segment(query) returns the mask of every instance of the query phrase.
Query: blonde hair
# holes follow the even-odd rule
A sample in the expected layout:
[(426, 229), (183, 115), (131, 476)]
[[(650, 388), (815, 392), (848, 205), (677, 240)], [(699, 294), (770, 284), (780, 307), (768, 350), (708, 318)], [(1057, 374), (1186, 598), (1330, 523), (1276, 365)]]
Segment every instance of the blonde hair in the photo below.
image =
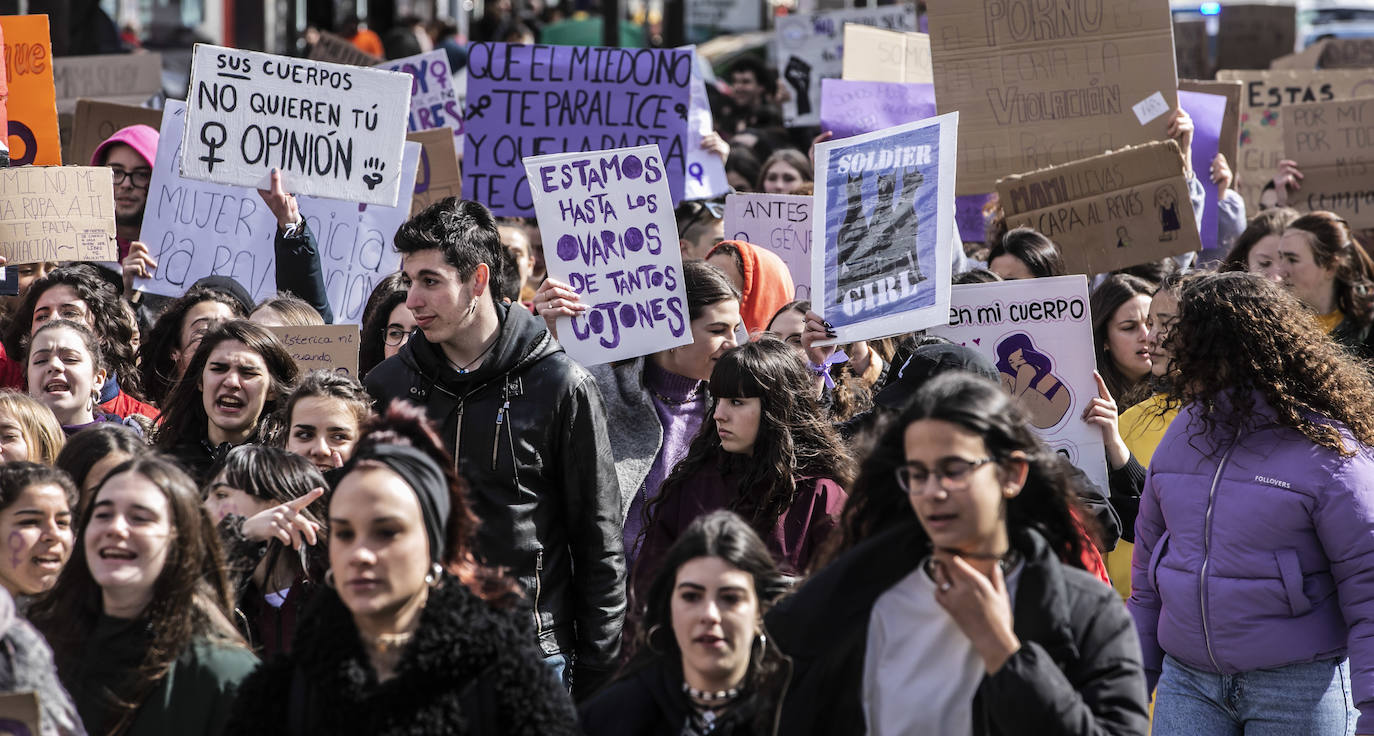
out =
[(49, 408), (30, 396), (10, 389), (0, 390), (0, 413), (14, 418), (23, 433), (30, 452), (29, 461), (52, 466), (65, 443), (65, 435), (53, 412)]

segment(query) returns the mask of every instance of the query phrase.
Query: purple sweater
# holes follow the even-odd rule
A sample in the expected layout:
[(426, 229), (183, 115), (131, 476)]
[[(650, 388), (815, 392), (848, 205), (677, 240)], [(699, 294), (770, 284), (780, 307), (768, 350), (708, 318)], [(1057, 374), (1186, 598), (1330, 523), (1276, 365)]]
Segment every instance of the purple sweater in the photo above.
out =
[(1195, 669), (1230, 674), (1348, 655), (1354, 702), (1360, 711), (1357, 733), (1374, 732), (1374, 453), (1340, 427), (1344, 444), (1356, 453), (1345, 458), (1276, 421), (1274, 411), (1256, 394), (1251, 426), (1239, 433), (1227, 430), (1204, 434), (1197, 405), (1188, 405), (1171, 425), (1152, 460), (1137, 516), (1130, 610), (1136, 622), (1149, 684), (1153, 690), (1165, 652)]

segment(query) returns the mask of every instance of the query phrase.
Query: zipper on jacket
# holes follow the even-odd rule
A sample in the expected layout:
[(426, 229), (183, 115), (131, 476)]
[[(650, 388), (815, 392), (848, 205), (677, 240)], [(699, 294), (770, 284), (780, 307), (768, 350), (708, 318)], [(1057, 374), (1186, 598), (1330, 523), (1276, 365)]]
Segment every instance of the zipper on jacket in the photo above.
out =
[(501, 430), (502, 426), (505, 422), (505, 417), (510, 405), (509, 398), (506, 398), (503, 405), (498, 411), (495, 422), (495, 430), (493, 434), (493, 443), (491, 459), (491, 468), (493, 471), (497, 469)]
[(1235, 446), (1234, 440), (1219, 463), (1210, 488), (1204, 523), (1204, 554), (1200, 573), (1199, 588), (1201, 615), (1201, 622), (1205, 645), (1212, 665), (1218, 672), (1221, 670), (1213, 650), (1208, 624), (1208, 616), (1206, 583), (1207, 571), (1210, 559), (1210, 546), (1213, 510), (1216, 492), (1225, 467)]
[(536, 633), (537, 638), (542, 636), (542, 618), (539, 611), (540, 597), (542, 585), (542, 564), (543, 554), (542, 550), (537, 550), (536, 555), (535, 578), (534, 598), (533, 598)]
[(459, 459), (461, 455), (461, 439), (462, 435), (465, 401), (460, 399), (455, 410), (456, 415), (454, 447), (453, 453), (455, 474), (459, 474)]

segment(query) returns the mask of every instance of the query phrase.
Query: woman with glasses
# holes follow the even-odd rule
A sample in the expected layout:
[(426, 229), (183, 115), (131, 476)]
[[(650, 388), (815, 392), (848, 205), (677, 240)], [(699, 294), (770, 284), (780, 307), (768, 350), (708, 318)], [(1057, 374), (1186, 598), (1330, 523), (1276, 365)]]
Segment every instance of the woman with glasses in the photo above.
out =
[[(900, 733), (983, 734), (1043, 733), (1066, 734), (1144, 734), (1148, 731), (1145, 688), (1138, 641), (1130, 620), (1113, 591), (1078, 566), (1084, 543), (1074, 480), (1056, 454), (1033, 433), (1022, 410), (998, 385), (980, 377), (955, 372), (939, 376), (923, 386), (865, 463), (855, 487), (898, 494), (902, 502), (888, 507), (902, 518), (838, 557), (764, 617), (769, 632), (795, 665), (778, 733), (797, 734)], [(894, 473), (889, 457), (901, 457)]]
[(416, 327), (415, 317), (406, 305), (407, 291), (399, 279), (388, 278), (379, 283), (370, 299), (361, 334), (359, 357), (359, 379), (364, 378), (371, 369), (384, 360), (398, 354)]

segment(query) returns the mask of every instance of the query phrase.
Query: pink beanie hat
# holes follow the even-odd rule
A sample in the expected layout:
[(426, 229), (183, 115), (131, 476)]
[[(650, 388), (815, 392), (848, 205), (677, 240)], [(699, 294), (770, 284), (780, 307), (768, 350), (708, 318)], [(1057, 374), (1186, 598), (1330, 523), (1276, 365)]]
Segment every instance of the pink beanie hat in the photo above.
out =
[(154, 164), (159, 140), (159, 131), (147, 125), (137, 124), (120, 129), (96, 148), (92, 156), (91, 165), (96, 166), (103, 165), (103, 159), (106, 152), (110, 147), (116, 144), (125, 144), (132, 148), (147, 161), (150, 167)]

